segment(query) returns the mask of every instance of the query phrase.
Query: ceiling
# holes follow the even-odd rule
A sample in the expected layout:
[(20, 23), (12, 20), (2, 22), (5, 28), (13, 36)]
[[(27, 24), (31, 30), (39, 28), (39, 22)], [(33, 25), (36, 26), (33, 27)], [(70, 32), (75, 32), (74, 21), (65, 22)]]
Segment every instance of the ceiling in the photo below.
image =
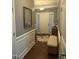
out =
[(59, 0), (34, 0), (34, 3), (35, 7), (39, 7), (46, 6), (56, 6), (58, 1)]

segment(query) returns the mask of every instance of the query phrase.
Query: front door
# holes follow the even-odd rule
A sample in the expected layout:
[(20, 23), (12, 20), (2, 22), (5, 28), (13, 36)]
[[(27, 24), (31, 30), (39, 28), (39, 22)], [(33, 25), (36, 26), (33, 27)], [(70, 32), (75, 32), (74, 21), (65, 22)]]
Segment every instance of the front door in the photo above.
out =
[(36, 16), (36, 23), (37, 33), (42, 34), (50, 34), (52, 28), (51, 28), (53, 24), (52, 25), (53, 22), (51, 21), (55, 20), (53, 18), (55, 17), (51, 17), (51, 16), (50, 12), (40, 12), (42, 13), (37, 13)]

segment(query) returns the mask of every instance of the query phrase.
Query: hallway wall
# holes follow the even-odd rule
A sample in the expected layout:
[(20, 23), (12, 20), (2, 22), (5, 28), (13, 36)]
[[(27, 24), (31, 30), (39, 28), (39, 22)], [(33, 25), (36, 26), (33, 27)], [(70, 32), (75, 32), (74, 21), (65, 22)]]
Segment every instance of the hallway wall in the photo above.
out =
[(34, 1), (32, 0), (15, 0), (15, 14), (16, 26), (16, 35), (17, 37), (23, 34), (29, 30), (25, 29), (24, 30), (23, 23), (23, 6), (28, 8), (33, 9), (34, 5)]

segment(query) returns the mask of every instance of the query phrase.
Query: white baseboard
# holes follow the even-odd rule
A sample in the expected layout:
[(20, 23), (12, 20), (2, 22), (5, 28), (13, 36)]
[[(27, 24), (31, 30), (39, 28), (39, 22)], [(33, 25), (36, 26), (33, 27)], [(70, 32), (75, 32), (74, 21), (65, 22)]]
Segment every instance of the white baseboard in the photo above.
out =
[(19, 57), (19, 59), (23, 59), (23, 58), (30, 50), (35, 44), (35, 42), (32, 42), (32, 43), (29, 49), (25, 49), (21, 54)]

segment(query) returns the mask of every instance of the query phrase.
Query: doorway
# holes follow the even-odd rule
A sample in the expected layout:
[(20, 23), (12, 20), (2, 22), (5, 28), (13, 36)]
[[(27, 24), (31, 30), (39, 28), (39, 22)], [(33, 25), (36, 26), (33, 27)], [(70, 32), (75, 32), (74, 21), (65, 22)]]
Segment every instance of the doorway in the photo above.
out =
[(36, 13), (36, 24), (37, 34), (51, 34), (52, 30), (52, 27), (55, 25), (54, 20), (54, 12), (43, 12), (39, 13)]

